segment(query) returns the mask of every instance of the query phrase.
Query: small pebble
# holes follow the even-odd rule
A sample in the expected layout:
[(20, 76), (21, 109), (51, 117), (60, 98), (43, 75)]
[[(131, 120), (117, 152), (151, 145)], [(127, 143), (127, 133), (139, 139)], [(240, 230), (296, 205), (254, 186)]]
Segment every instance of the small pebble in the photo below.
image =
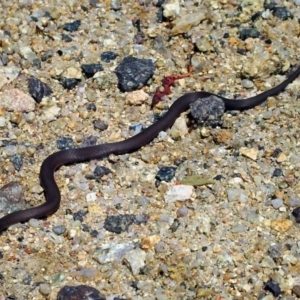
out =
[(274, 295), (272, 296), (277, 297), (282, 293), (280, 287), (277, 282), (272, 281), (274, 280), (269, 280), (266, 284), (264, 289), (269, 291)]
[(283, 206), (283, 200), (281, 199), (273, 199), (272, 198), (271, 203), (273, 207), (273, 208), (277, 209), (282, 206)]
[(273, 173), (272, 176), (273, 177), (279, 177), (283, 175), (283, 173), (282, 169), (278, 168), (276, 168)]
[(43, 283), (39, 285), (39, 290), (42, 295), (46, 295), (45, 296), (50, 294), (51, 292), (51, 288), (49, 284)]
[(65, 230), (66, 232), (66, 227), (63, 225), (57, 225), (59, 226), (54, 226), (52, 229), (55, 234), (60, 235), (64, 234)]
[(80, 20), (76, 20), (76, 21), (68, 23), (66, 23), (63, 25), (63, 29), (70, 32), (73, 32), (78, 30), (81, 24), (81, 21)]
[(241, 83), (243, 87), (248, 88), (252, 88), (254, 86), (253, 82), (247, 79), (243, 79)]
[(161, 181), (165, 181), (167, 182), (171, 180), (175, 175), (176, 169), (175, 167), (162, 167), (158, 172), (155, 177), (157, 179)]
[(56, 144), (57, 142), (57, 147), (59, 150), (63, 150), (70, 149), (74, 148), (74, 143), (72, 138), (65, 137), (61, 137), (57, 139)]
[(300, 223), (300, 207), (295, 208), (292, 212), (293, 217), (294, 216), (297, 223)]

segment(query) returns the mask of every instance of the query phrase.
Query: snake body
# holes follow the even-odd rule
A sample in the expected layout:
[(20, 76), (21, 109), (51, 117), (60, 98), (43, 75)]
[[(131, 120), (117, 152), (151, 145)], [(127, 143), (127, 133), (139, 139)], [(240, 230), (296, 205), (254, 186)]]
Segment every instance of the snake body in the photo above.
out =
[(83, 162), (88, 160), (104, 158), (111, 154), (119, 155), (129, 153), (135, 151), (144, 146), (154, 139), (160, 131), (164, 131), (172, 125), (181, 113), (189, 109), (190, 104), (201, 98), (212, 96), (212, 95), (222, 99), (224, 102), (226, 110), (243, 110), (252, 108), (264, 102), (268, 97), (276, 95), (284, 90), (286, 86), (295, 80), (300, 74), (300, 67), (298, 67), (285, 81), (271, 89), (264, 92), (253, 97), (241, 100), (232, 100), (212, 93), (201, 91), (188, 93), (180, 97), (174, 102), (166, 113), (161, 119), (138, 134), (126, 140), (118, 142), (104, 144), (82, 148), (63, 150), (52, 154), (46, 158), (42, 164), (40, 172), (40, 181), (44, 191), (46, 202), (38, 206), (23, 210), (13, 212), (1, 218), (0, 219), (0, 232), (14, 224), (27, 221), (32, 218), (39, 218), (48, 216), (54, 213), (60, 206), (61, 197), (59, 189), (55, 181), (54, 174), (59, 167), (66, 164)]

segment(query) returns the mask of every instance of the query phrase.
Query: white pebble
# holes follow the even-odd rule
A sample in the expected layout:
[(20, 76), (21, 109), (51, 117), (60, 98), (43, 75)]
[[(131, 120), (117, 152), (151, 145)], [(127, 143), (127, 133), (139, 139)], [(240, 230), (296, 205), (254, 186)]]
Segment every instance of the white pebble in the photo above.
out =
[(39, 225), (39, 220), (35, 219), (30, 219), (29, 221), (29, 225), (34, 228), (37, 228)]
[(243, 79), (245, 80), (241, 80), (243, 81), (241, 82), (243, 87), (248, 88), (252, 88), (254, 86), (253, 82), (247, 79)]
[(272, 198), (271, 203), (273, 207), (274, 208), (276, 209), (282, 206), (283, 204), (283, 200), (281, 199), (275, 198), (277, 199), (273, 199)]
[(0, 127), (5, 127), (6, 123), (6, 119), (4, 117), (0, 117)]
[(51, 292), (51, 286), (50, 288), (49, 284), (44, 283), (39, 286), (39, 290), (42, 295), (49, 295)]
[(168, 202), (183, 201), (191, 198), (192, 194), (193, 194), (194, 188), (193, 186), (183, 185), (178, 185), (174, 186), (171, 186), (165, 195), (165, 201)]

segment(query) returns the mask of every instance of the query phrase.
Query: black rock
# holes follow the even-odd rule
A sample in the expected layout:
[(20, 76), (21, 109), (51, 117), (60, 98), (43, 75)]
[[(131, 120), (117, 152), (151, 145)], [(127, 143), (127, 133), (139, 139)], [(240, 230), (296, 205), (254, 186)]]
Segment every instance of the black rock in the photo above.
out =
[(165, 181), (167, 182), (171, 180), (174, 176), (176, 171), (176, 168), (174, 167), (162, 167), (158, 172), (155, 177), (157, 179), (161, 181)]
[(153, 75), (155, 70), (155, 66), (152, 60), (148, 59), (141, 59), (134, 57), (129, 56), (124, 58), (122, 62), (120, 63), (116, 69), (116, 73), (118, 78), (118, 83), (120, 90), (124, 92), (127, 91), (127, 92), (139, 89), (144, 86)]
[(281, 152), (282, 154), (282, 150), (280, 148), (276, 148), (272, 154), (271, 156), (275, 158), (277, 158), (278, 157)]
[(73, 219), (74, 221), (79, 220), (77, 221), (83, 222), (84, 217), (87, 213), (88, 212), (84, 210), (80, 210), (80, 211), (74, 213), (73, 215)]
[(101, 55), (101, 61), (108, 63), (113, 60), (119, 55), (112, 51), (105, 51), (107, 52), (103, 52)]
[(104, 223), (104, 228), (108, 231), (113, 232), (119, 234), (128, 230), (129, 226), (133, 224), (134, 222), (134, 217), (136, 216), (129, 214), (125, 214), (123, 215), (111, 215), (107, 217)]
[(94, 74), (100, 71), (103, 71), (103, 66), (100, 64), (82, 64), (81, 66), (81, 70), (82, 69), (84, 73), (87, 78), (93, 77)]
[(277, 297), (282, 293), (280, 287), (277, 282), (273, 281), (274, 280), (269, 280), (266, 284), (264, 289), (271, 292), (273, 295), (273, 296)]
[(283, 173), (282, 169), (278, 168), (275, 168), (274, 173), (273, 171), (272, 177), (279, 177), (283, 175)]
[(218, 181), (226, 178), (222, 175), (220, 174), (218, 175), (217, 175), (212, 179), (217, 180), (218, 180)]
[(112, 172), (111, 171), (109, 168), (102, 166), (96, 166), (96, 168), (95, 168), (93, 173), (96, 179), (100, 179), (105, 175), (107, 175)]
[(79, 20), (76, 21), (68, 23), (65, 23), (63, 27), (63, 29), (70, 32), (74, 32), (78, 30), (81, 24), (81, 21)]
[(86, 107), (88, 111), (96, 111), (97, 110), (97, 106), (93, 103), (88, 103)]
[(22, 155), (17, 153), (18, 154), (13, 154), (10, 158), (10, 160), (14, 166), (14, 168), (18, 171), (20, 171), (21, 168), (23, 163), (23, 157)]
[(260, 32), (257, 29), (253, 28), (244, 28), (239, 31), (239, 35), (242, 40), (245, 40), (250, 37), (253, 38), (258, 38), (260, 36)]
[(63, 34), (62, 33), (61, 37), (63, 41), (68, 43), (72, 41), (73, 40), (69, 35)]
[(300, 207), (295, 208), (292, 212), (292, 214), (295, 218), (297, 223), (300, 223)]
[(57, 296), (57, 300), (106, 300), (106, 298), (96, 289), (92, 287), (85, 285), (80, 285), (78, 286), (66, 286), (61, 289), (58, 293)]
[(273, 11), (273, 15), (283, 20), (288, 20), (286, 19), (291, 18), (292, 20), (293, 16), (292, 13), (289, 11), (288, 11), (286, 7), (276, 6), (278, 7), (274, 7)]
[(44, 96), (48, 96), (52, 94), (52, 90), (49, 86), (38, 79), (34, 77), (30, 77), (28, 80), (28, 86), (29, 94), (33, 97), (36, 102), (40, 103), (42, 99)]
[(191, 111), (191, 115), (195, 121), (195, 125), (200, 126), (210, 126), (214, 127), (220, 125), (222, 125), (222, 117), (224, 113), (225, 109), (225, 106), (223, 100), (215, 96), (210, 96), (208, 97), (199, 99), (190, 105)]
[(72, 138), (65, 137), (61, 137), (59, 138), (58, 138), (56, 142), (57, 144), (57, 148), (60, 150), (70, 149), (74, 148), (74, 143)]
[(60, 81), (61, 84), (65, 89), (70, 90), (76, 86), (77, 86), (80, 81), (79, 79), (73, 78), (61, 78)]
[(103, 121), (99, 119), (97, 119), (93, 121), (94, 128), (99, 130), (102, 131), (106, 130), (108, 128), (108, 124)]

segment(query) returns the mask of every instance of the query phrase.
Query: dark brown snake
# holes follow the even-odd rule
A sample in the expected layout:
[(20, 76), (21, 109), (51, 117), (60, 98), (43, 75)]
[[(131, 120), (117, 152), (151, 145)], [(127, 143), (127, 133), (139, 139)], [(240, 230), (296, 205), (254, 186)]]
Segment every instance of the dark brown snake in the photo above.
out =
[(55, 171), (61, 166), (66, 164), (75, 163), (106, 157), (111, 154), (119, 155), (129, 153), (137, 150), (147, 144), (155, 138), (160, 131), (164, 131), (172, 125), (181, 113), (189, 109), (190, 105), (198, 99), (208, 97), (213, 95), (223, 100), (225, 105), (225, 110), (243, 110), (252, 108), (264, 102), (268, 97), (276, 95), (284, 90), (286, 86), (295, 80), (300, 75), (300, 67), (298, 67), (286, 80), (277, 86), (256, 96), (241, 100), (234, 100), (223, 97), (207, 92), (196, 92), (188, 93), (178, 98), (172, 105), (167, 112), (161, 119), (138, 134), (126, 140), (113, 143), (109, 143), (83, 148), (64, 150), (55, 153), (46, 158), (42, 164), (40, 172), (40, 180), (44, 190), (46, 202), (39, 206), (19, 211), (13, 212), (0, 219), (0, 232), (14, 224), (21, 222), (27, 221), (32, 218), (39, 218), (51, 215), (59, 208), (61, 199), (60, 192), (54, 178)]

